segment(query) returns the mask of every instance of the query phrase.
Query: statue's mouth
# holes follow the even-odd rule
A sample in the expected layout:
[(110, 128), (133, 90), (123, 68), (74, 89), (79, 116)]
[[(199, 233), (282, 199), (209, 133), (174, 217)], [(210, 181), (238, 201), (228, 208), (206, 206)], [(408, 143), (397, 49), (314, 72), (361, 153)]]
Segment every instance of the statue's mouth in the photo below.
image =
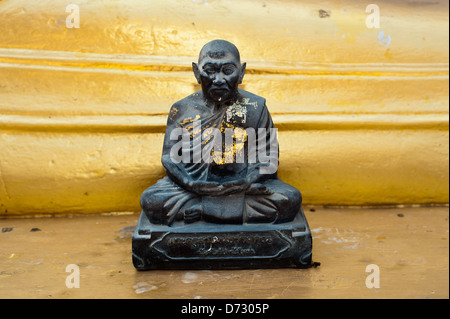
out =
[(228, 99), (228, 96), (230, 92), (231, 91), (225, 88), (211, 88), (210, 90), (210, 94), (214, 100), (221, 102), (225, 102), (225, 99)]
[(228, 94), (229, 90), (225, 88), (212, 88), (211, 91), (214, 95), (218, 96), (222, 96)]

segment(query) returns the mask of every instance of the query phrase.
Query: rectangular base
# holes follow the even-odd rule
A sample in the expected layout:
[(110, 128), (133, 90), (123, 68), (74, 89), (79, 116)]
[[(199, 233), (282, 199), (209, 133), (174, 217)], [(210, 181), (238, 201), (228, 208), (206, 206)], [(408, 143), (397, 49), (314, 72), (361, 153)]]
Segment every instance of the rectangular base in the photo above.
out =
[(300, 211), (295, 220), (289, 223), (281, 224), (255, 224), (233, 225), (214, 224), (202, 222), (191, 224), (177, 223), (170, 227), (168, 226), (151, 224), (145, 214), (142, 212), (132, 240), (133, 262), (136, 269), (141, 270), (172, 269), (246, 269), (269, 268), (308, 268), (312, 266), (312, 239), (310, 230), (303, 211)]

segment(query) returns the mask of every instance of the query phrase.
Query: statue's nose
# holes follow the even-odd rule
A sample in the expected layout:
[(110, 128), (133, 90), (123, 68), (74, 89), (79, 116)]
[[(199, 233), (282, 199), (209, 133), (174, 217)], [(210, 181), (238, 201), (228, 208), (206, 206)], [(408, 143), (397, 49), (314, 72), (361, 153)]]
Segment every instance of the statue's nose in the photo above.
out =
[(224, 84), (225, 82), (225, 81), (224, 77), (222, 73), (217, 73), (213, 81), (214, 84), (219, 86)]

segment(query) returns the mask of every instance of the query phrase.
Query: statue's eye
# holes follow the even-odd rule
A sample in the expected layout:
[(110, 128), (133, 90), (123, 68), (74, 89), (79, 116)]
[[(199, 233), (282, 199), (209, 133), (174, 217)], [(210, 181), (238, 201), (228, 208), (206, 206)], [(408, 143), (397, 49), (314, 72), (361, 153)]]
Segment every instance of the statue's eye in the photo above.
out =
[(214, 75), (215, 73), (215, 69), (212, 67), (206, 67), (203, 69), (205, 70), (203, 71), (209, 75)]
[(225, 68), (224, 66), (223, 73), (226, 75), (230, 75), (234, 73), (235, 69), (233, 66), (226, 66)]

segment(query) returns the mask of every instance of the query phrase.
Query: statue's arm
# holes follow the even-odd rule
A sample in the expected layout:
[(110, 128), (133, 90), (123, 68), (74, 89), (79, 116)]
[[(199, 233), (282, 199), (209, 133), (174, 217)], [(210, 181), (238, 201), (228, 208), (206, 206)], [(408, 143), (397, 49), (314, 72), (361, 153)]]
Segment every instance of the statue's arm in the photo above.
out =
[[(277, 138), (277, 134), (274, 134), (275, 127), (272, 118), (264, 100), (263, 106), (259, 120), (255, 129), (258, 133), (260, 128), (265, 128), (267, 136), (257, 136), (258, 143), (257, 158), (257, 162), (249, 164), (247, 176), (247, 181), (250, 185), (246, 193), (255, 194), (270, 194), (273, 192), (262, 184), (269, 179), (274, 179), (278, 177), (277, 173), (279, 160), (279, 147)], [(262, 153), (266, 155), (264, 159), (260, 158), (260, 152), (259, 147), (265, 146)], [(258, 145), (265, 139), (266, 143), (265, 145)]]
[(218, 183), (214, 182), (195, 180), (184, 170), (182, 165), (175, 163), (171, 160), (170, 155), (163, 155), (162, 159), (162, 163), (166, 173), (169, 178), (178, 185), (182, 188), (191, 193), (196, 194), (200, 196), (211, 196), (220, 195), (222, 186)]
[[(278, 174), (277, 175), (279, 160), (279, 147), (277, 133), (270, 113), (264, 100), (264, 105), (257, 127), (258, 134), (257, 139), (258, 143), (257, 152), (257, 162), (249, 165), (248, 174), (252, 180), (253, 183), (261, 183), (269, 179), (277, 178)], [(259, 128), (265, 129), (266, 135), (264, 136), (259, 136)]]

